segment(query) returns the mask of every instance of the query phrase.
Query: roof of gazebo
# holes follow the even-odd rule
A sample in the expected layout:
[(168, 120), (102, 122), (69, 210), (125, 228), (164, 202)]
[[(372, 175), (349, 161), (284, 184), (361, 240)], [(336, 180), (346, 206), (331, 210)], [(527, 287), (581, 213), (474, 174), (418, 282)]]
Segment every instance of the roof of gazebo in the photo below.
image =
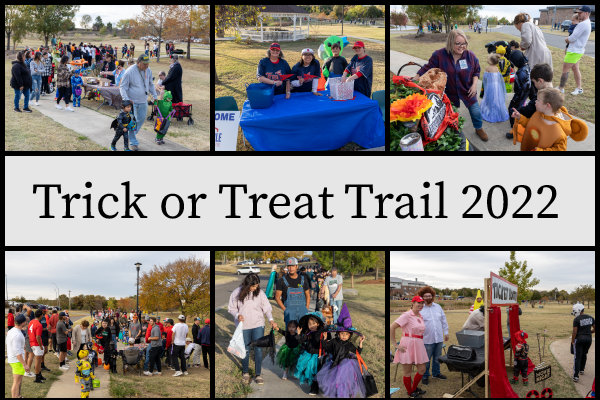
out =
[(287, 15), (310, 14), (309, 12), (300, 7), (296, 5), (258, 5), (258, 7), (265, 7), (265, 9), (260, 12), (263, 14), (268, 14)]

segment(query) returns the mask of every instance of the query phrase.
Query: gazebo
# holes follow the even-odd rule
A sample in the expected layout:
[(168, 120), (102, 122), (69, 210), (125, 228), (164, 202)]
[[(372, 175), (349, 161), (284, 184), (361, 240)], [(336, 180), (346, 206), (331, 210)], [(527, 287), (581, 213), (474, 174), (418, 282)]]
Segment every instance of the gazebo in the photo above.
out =
[[(296, 5), (258, 5), (258, 7), (265, 7), (258, 18), (260, 22), (260, 31), (252, 29), (239, 29), (239, 33), (243, 39), (250, 37), (252, 40), (261, 42), (268, 41), (274, 42), (285, 41), (294, 41), (304, 39), (309, 36), (309, 12)], [(264, 16), (269, 16), (275, 18), (288, 17), (292, 19), (294, 23), (293, 30), (269, 30), (265, 31), (263, 28), (263, 20)], [(302, 20), (306, 18), (306, 29), (302, 30)], [(299, 29), (296, 28), (296, 21), (299, 20)]]

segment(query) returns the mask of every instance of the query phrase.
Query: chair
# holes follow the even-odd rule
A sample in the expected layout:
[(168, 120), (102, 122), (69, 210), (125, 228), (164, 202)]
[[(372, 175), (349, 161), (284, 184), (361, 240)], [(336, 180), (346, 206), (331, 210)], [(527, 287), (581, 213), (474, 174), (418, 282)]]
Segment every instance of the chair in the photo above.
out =
[(188, 364), (188, 361), (192, 358), (193, 352), (194, 354), (195, 349), (192, 349), (191, 353), (188, 355), (186, 355), (184, 354), (187, 367), (188, 368), (190, 368), (190, 364)]
[(383, 116), (383, 120), (385, 123), (386, 111), (386, 110), (384, 106), (385, 100), (385, 90), (381, 90), (373, 93), (372, 94), (372, 99), (377, 101), (380, 107)]
[(138, 376), (141, 376), (142, 368), (140, 367), (140, 363), (142, 359), (142, 351), (138, 348), (134, 347), (132, 348), (128, 348), (119, 351), (119, 355), (122, 357), (123, 365), (123, 373), (124, 375), (136, 373), (136, 366)]
[(215, 111), (239, 111), (239, 109), (236, 101), (234, 97), (230, 96), (223, 96), (225, 97), (220, 97), (215, 99)]

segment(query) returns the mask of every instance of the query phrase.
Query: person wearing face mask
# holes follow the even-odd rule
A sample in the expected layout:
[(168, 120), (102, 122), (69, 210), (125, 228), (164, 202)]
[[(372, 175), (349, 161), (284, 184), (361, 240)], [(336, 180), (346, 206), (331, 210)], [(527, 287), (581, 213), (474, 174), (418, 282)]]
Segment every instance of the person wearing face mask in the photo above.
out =
[[(391, 339), (396, 349), (396, 353), (393, 362), (402, 364), (403, 370), (403, 381), (409, 397), (414, 398), (420, 398), (426, 392), (418, 388), (418, 384), (425, 373), (425, 365), (429, 360), (423, 339), (426, 330), (423, 318), (420, 312), (424, 306), (424, 301), (422, 297), (415, 295), (412, 299), (412, 305), (410, 310), (402, 314), (397, 320), (393, 322), (390, 328)], [(403, 336), (398, 344), (396, 340), (396, 331), (399, 327), (402, 329)], [(417, 368), (417, 372), (414, 379), (411, 384), (411, 375), (413, 362)]]
[(424, 306), (421, 312), (425, 325), (425, 332), (423, 340), (429, 361), (425, 365), (425, 373), (422, 379), (423, 385), (429, 385), (429, 370), (430, 362), (433, 361), (432, 372), (432, 377), (437, 379), (444, 380), (448, 379), (441, 373), (439, 360), (437, 359), (441, 356), (443, 341), (449, 341), (448, 329), (448, 325), (445, 314), (441, 306), (434, 302), (435, 296), (435, 290), (429, 286), (425, 286), (418, 290), (417, 295), (424, 299)]

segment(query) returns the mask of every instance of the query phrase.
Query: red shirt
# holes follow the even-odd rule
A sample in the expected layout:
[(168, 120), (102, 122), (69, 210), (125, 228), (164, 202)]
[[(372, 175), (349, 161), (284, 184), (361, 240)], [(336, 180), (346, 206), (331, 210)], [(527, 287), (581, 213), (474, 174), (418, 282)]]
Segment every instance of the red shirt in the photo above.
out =
[(157, 322), (158, 327), (159, 326), (161, 334), (161, 337), (165, 329), (163, 324), (161, 322)]
[(41, 344), (38, 344), (36, 336), (42, 336), (42, 325), (37, 319), (33, 319), (35, 320), (30, 321), (28, 328), (29, 339), (31, 347), (37, 346), (41, 348)]
[(153, 327), (151, 327), (148, 323), (148, 327), (146, 331), (145, 340), (146, 343), (150, 343), (151, 342), (147, 339), (150, 337), (151, 331)]
[(14, 315), (11, 313), (9, 313), (8, 316), (8, 323), (7, 323), (9, 327), (13, 326), (14, 328)]
[(172, 327), (168, 327), (164, 329), (167, 334), (166, 343), (166, 347), (168, 348), (171, 344), (172, 338)]
[(50, 333), (52, 334), (56, 334), (56, 328), (58, 320), (58, 314), (52, 314), (52, 316), (50, 318), (48, 328), (50, 329)]

